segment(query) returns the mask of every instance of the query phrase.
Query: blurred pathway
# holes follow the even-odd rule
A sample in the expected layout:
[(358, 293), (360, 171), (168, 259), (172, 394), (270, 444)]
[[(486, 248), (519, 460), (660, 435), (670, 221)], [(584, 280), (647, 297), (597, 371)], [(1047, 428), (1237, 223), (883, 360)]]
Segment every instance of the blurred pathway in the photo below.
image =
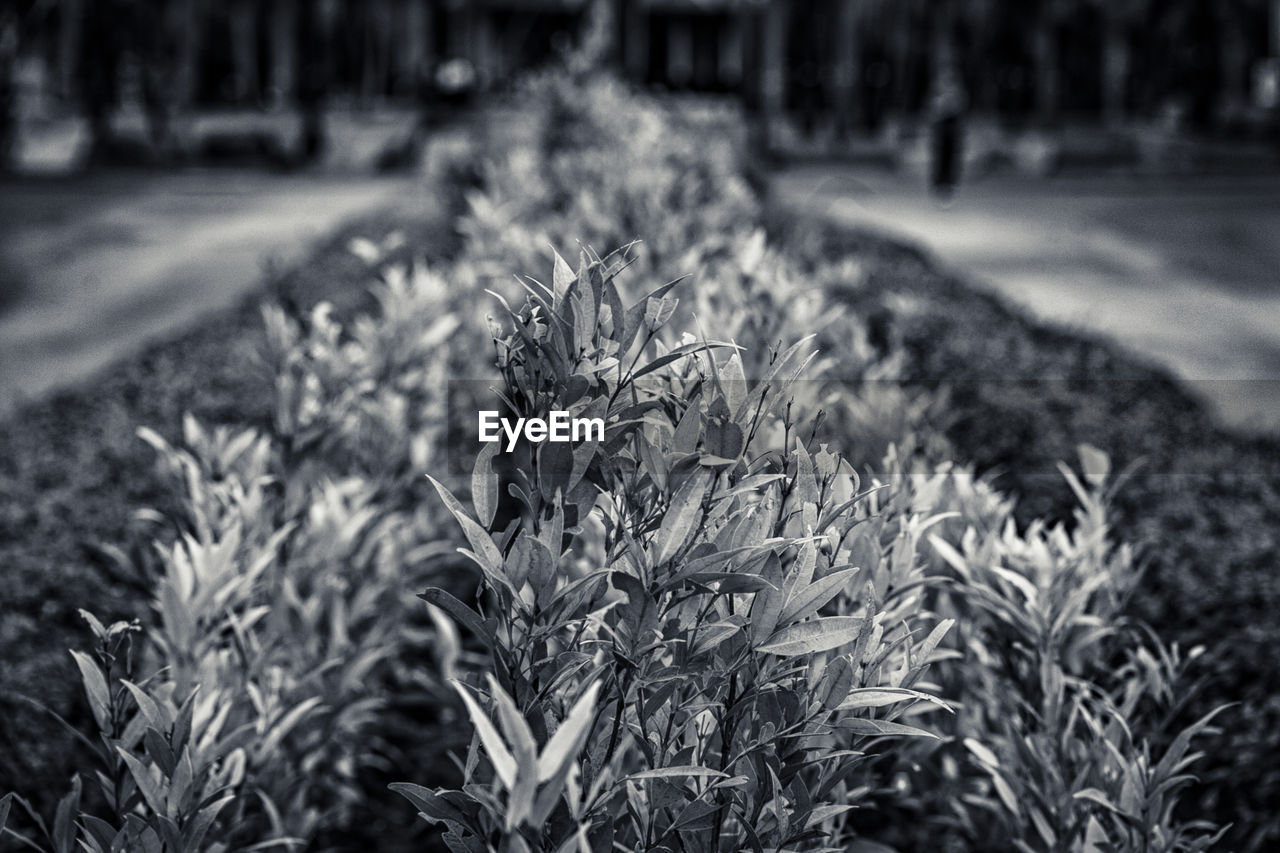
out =
[(21, 399), (84, 377), (148, 339), (177, 329), (209, 311), (228, 306), (263, 280), (265, 272), (300, 261), (317, 239), (353, 217), (425, 193), (418, 179), (409, 177), (336, 177), (320, 175), (273, 175), (255, 171), (216, 170), (173, 173), (129, 172), (47, 180), (12, 180), (0, 185), (0, 413)]
[(854, 226), (866, 227), (913, 241), (968, 278), (982, 282), (1041, 318), (1113, 337), (1128, 349), (1172, 370), (1216, 406), (1224, 421), (1241, 427), (1280, 429), (1280, 178), (1065, 178), (1059, 179), (993, 178), (964, 185), (950, 209), (943, 209), (927, 195), (920, 180), (871, 169), (848, 166), (806, 166), (776, 174), (773, 185), (779, 200)]

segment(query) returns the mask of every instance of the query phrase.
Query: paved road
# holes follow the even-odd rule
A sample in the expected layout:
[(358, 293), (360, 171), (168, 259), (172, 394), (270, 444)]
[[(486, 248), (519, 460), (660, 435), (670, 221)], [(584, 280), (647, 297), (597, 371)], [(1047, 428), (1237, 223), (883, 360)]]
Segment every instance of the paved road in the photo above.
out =
[(18, 400), (83, 377), (149, 339), (187, 325), (205, 312), (229, 305), (261, 281), (266, 269), (299, 261), (318, 238), (350, 218), (424, 191), (416, 178), (269, 175), (261, 172), (217, 170), (167, 174), (138, 172), (62, 179), (8, 181), (0, 186), (0, 412)]
[(1135, 352), (1171, 369), (1212, 402), (1225, 422), (1245, 428), (1280, 429), (1280, 178), (1066, 178), (1042, 181), (1019, 178), (994, 178), (964, 186), (950, 208), (941, 207), (928, 197), (918, 181), (858, 167), (806, 166), (776, 175), (775, 188), (781, 199), (826, 213), (837, 220), (905, 237), (934, 252), (940, 262), (1018, 302), (1043, 319), (1110, 335)]

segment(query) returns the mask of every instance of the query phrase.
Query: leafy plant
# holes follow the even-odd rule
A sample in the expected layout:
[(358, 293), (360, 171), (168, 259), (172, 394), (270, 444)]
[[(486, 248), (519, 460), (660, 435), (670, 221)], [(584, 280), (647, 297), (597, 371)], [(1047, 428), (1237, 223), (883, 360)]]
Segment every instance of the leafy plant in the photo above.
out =
[[(551, 289), (533, 290), (498, 343), (503, 396), (514, 413), (533, 414), (559, 409), (606, 419), (605, 441), (574, 446), (542, 444), (510, 486), (526, 511), (501, 534), (490, 533), (497, 487), (490, 452), (476, 460), (473, 516), (438, 482), (440, 496), (463, 528), (486, 591), (478, 610), (436, 588), (423, 596), (448, 611), (491, 651), (493, 672), (480, 695), (459, 687), (477, 732), (466, 760), (464, 787), (452, 792), (397, 785), (427, 819), (447, 826), (445, 840), (456, 849), (646, 849), (683, 845), (706, 849), (825, 847), (841, 834), (839, 817), (858, 800), (844, 779), (883, 739), (930, 734), (899, 719), (940, 703), (917, 682), (949, 622), (913, 641), (918, 614), (888, 606), (848, 562), (850, 533), (864, 520), (852, 470), (824, 448), (811, 453), (788, 411), (787, 389), (803, 365), (798, 344), (772, 357), (769, 376), (748, 382), (738, 353), (716, 357), (728, 344), (695, 340), (645, 356), (676, 304), (669, 284), (625, 308), (614, 281), (619, 265), (585, 257), (576, 275), (557, 257)], [(851, 586), (864, 590), (843, 616), (820, 613)], [(910, 571), (913, 557), (906, 546), (896, 554), (899, 574)]]
[(1073, 528), (1035, 523), (1019, 534), (1011, 518), (1012, 504), (964, 479), (947, 488), (970, 508), (968, 527), (956, 526), (930, 537), (949, 583), (937, 588), (936, 609), (955, 618), (958, 654), (938, 667), (942, 693), (959, 711), (944, 727), (946, 740), (898, 762), (917, 767), (905, 777), (916, 796), (897, 805), (936, 815), (936, 827), (965, 849), (980, 843), (1000, 850), (1207, 850), (1225, 832), (1200, 821), (1182, 821), (1177, 810), (1178, 795), (1193, 778), (1185, 772), (1201, 756), (1190, 751), (1191, 741), (1208, 730), (1213, 713), (1163, 744), (1169, 713), (1186, 686), (1177, 649), (1167, 650), (1122, 619), (1124, 603), (1138, 579), (1130, 549), (1111, 545), (1107, 507), (1112, 491), (1106, 454), (1086, 446), (1080, 451), (1084, 478), (1064, 466), (1061, 470), (1080, 503)]
[[(206, 426), (190, 417), (173, 445), (144, 429), (178, 511), (147, 516), (163, 536), (151, 578), (154, 615), (144, 625), (93, 623), (98, 649), (75, 658), (102, 746), (86, 738), (99, 770), (74, 782), (47, 827), (23, 799), (0, 799), (0, 824), (16, 802), (50, 848), (208, 850), (340, 844), (342, 831), (385, 845), (386, 810), (373, 785), (413, 763), (420, 784), (395, 784), (455, 850), (805, 849), (1206, 850), (1220, 833), (1183, 815), (1181, 801), (1211, 717), (1176, 732), (1190, 695), (1184, 657), (1123, 617), (1139, 579), (1130, 550), (1112, 541), (1110, 460), (1090, 449), (1067, 478), (1081, 509), (1071, 523), (1017, 522), (1020, 506), (951, 458), (948, 397), (905, 384), (930, 318), (920, 298), (876, 289), (882, 269), (768, 238), (731, 137), (605, 80), (551, 73), (529, 86), (524, 117), (497, 129), (461, 227), (463, 249), (448, 269), (403, 262), (398, 237), (350, 244), (380, 279), (361, 311), (267, 309), (263, 362), (275, 392), (257, 429)], [(465, 474), (449, 468), (448, 426), (471, 401), (449, 400), (448, 378), (489, 376), (512, 418), (561, 411), (606, 421), (603, 441), (483, 449)], [(649, 239), (602, 259), (585, 248), (577, 271), (556, 255), (549, 284), (506, 281), (554, 244), (617, 245), (639, 233)], [(692, 295), (675, 281), (627, 301), (621, 270), (658, 282), (674, 267), (696, 273)], [(485, 336), (481, 300), (488, 289), (504, 307)], [(462, 543), (476, 582), (459, 577), (450, 547)], [(475, 728), (467, 745), (451, 724), (463, 714)], [(451, 745), (466, 750), (458, 768), (442, 766)]]
[[(19, 803), (38, 829), (44, 844), (9, 829), (9, 833), (32, 849), (62, 853), (131, 850), (194, 853), (227, 849), (214, 827), (229, 806), (235, 811), (246, 762), (245, 744), (252, 733), (251, 725), (228, 729), (225, 705), (201, 701), (193, 690), (176, 703), (169, 691), (131, 682), (133, 666), (133, 638), (141, 629), (136, 623), (117, 622), (108, 627), (83, 610), (97, 641), (92, 655), (72, 651), (98, 730), (98, 742), (80, 736), (99, 766), (93, 774), (75, 777), (49, 826), (23, 798), (10, 794), (0, 801), (0, 832), (3, 828), (12, 802)], [(106, 819), (84, 809), (82, 802), (86, 781), (97, 788), (98, 799), (105, 803)], [(261, 849), (291, 843), (282, 837), (261, 845)]]

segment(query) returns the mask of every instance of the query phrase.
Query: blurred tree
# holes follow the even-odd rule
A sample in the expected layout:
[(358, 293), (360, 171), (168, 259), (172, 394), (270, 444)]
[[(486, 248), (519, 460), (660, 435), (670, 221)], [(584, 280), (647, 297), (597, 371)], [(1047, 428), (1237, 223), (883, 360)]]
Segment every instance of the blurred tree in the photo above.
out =
[[(1272, 26), (1280, 28), (1280, 0), (1220, 0), (1214, 6), (1218, 41), (1219, 115), (1232, 118), (1247, 106), (1250, 96), (1250, 39), (1257, 25), (1267, 25), (1270, 6), (1277, 17)], [(1280, 40), (1280, 32), (1275, 37)]]
[(17, 69), (20, 19), (19, 10), (14, 5), (7, 5), (0, 9), (0, 170), (7, 170), (12, 164), (17, 141), (18, 128)]
[(968, 0), (954, 5), (953, 12), (955, 16), (948, 36), (952, 44), (952, 58), (964, 78), (973, 108), (994, 112), (998, 109), (999, 95), (997, 81), (997, 50), (1001, 19), (1005, 12), (1002, 0)]
[(1103, 38), (1103, 83), (1102, 98), (1104, 119), (1109, 125), (1116, 126), (1124, 124), (1128, 117), (1128, 82), (1131, 65), (1130, 29), (1148, 17), (1152, 0), (1100, 0), (1105, 32)]
[(270, 6), (270, 26), (271, 62), (268, 103), (273, 108), (283, 108), (293, 96), (297, 59), (297, 11), (296, 0), (273, 0)]
[(1035, 93), (1035, 116), (1041, 124), (1053, 124), (1059, 117), (1061, 91), (1061, 59), (1059, 47), (1059, 28), (1081, 0), (1036, 0), (1033, 7), (1032, 52), (1034, 67)]
[(296, 82), (296, 97), (302, 120), (302, 133), (299, 156), (305, 163), (317, 159), (325, 147), (324, 101), (330, 83), (329, 40), (331, 25), (339, 10), (333, 0), (299, 0), (297, 15), (298, 72)]
[(228, 6), (232, 63), (231, 88), (232, 101), (243, 104), (257, 95), (259, 80), (258, 55), (258, 13), (260, 4), (255, 0), (231, 0)]
[(1267, 27), (1269, 35), (1268, 44), (1270, 56), (1275, 57), (1280, 56), (1280, 0), (1270, 0), (1267, 12), (1268, 16)]
[(387, 93), (391, 66), (392, 34), (394, 23), (394, 15), (389, 0), (367, 0), (362, 6), (364, 39), (362, 47), (363, 61), (361, 69), (359, 92), (366, 106)]
[(927, 106), (935, 67), (937, 63), (938, 35), (947, 28), (939, 22), (950, 17), (950, 3), (940, 4), (930, 0), (906, 0), (895, 4), (899, 31), (898, 41), (896, 46), (895, 81), (896, 110), (899, 114), (916, 115)]
[(79, 55), (79, 43), (82, 36), (83, 12), (82, 6), (85, 0), (60, 0), (57, 12), (58, 21), (57, 36), (58, 76), (58, 89), (60, 97), (67, 102), (73, 101), (76, 95), (77, 72), (76, 67)]
[(143, 99), (151, 141), (157, 155), (164, 159), (172, 159), (185, 153), (190, 143), (187, 125), (192, 107), (198, 56), (201, 20), (196, 0), (150, 0), (141, 6), (134, 31), (142, 72)]
[(433, 25), (433, 8), (427, 0), (405, 0), (405, 25), (402, 33), (403, 47), (400, 66), (397, 73), (405, 90), (419, 100), (424, 96), (423, 90), (429, 78), (434, 50)]
[(88, 125), (90, 140), (90, 160), (98, 160), (108, 155), (111, 147), (110, 118), (119, 96), (119, 74), (127, 40), (128, 24), (128, 0), (94, 0), (77, 6), (83, 17), (80, 29), (82, 36), (78, 41), (79, 51), (77, 74), (80, 99)]
[(861, 0), (837, 0), (836, 18), (833, 24), (835, 43), (830, 67), (832, 99), (837, 139), (845, 139), (851, 135), (855, 126), (856, 86), (861, 64), (860, 37), (859, 30), (862, 16), (866, 14), (867, 4)]
[[(1136, 114), (1186, 116), (1202, 125), (1247, 120), (1253, 63), (1280, 48), (1280, 0), (716, 0), (698, 20), (700, 45), (713, 44), (720, 26), (721, 47), (750, 52), (742, 87), (758, 130), (768, 125), (763, 116), (799, 110), (809, 126), (832, 123), (838, 139), (892, 116), (919, 117), (943, 54), (953, 56), (976, 110), (1053, 124), (1064, 110), (1086, 110), (1119, 127)], [(471, 57), (493, 40), (478, 35), (477, 19), (504, 20), (498, 10), (523, 4), (458, 0), (0, 0), (0, 146), (12, 146), (16, 125), (16, 68), (19, 60), (42, 59), (54, 73), (56, 91), (82, 105), (97, 152), (103, 149), (123, 78), (138, 84), (153, 146), (163, 155), (185, 150), (184, 127), (197, 98), (272, 106), (297, 105), (305, 122), (303, 152), (313, 157), (324, 145), (322, 101), (336, 94), (358, 95), (365, 101), (411, 94), (429, 76), (435, 54)], [(605, 61), (616, 62), (620, 36), (630, 78), (643, 81), (660, 50), (651, 50), (646, 25), (670, 13), (646, 0), (582, 0), (577, 8), (598, 9), (584, 17), (612, 22), (597, 29)], [(523, 62), (517, 58), (497, 65), (505, 73)], [(521, 20), (548, 17), (541, 12), (521, 12)], [(744, 29), (754, 34), (738, 46), (736, 34)], [(43, 23), (31, 31), (32, 9)]]
[(786, 52), (789, 16), (787, 7), (777, 0), (773, 0), (766, 5), (761, 23), (761, 71), (759, 120), (760, 128), (757, 134), (764, 151), (772, 150), (775, 142), (774, 133), (778, 123), (785, 112)]

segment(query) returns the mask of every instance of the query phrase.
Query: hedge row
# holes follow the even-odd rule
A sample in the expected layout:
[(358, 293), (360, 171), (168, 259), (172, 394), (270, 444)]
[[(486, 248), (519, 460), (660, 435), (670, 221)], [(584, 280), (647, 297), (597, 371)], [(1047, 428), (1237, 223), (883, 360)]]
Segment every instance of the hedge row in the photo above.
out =
[[(875, 845), (964, 849), (1201, 850), (1218, 834), (1176, 808), (1209, 715), (1177, 733), (1168, 729), (1186, 660), (1122, 617), (1140, 579), (1130, 549), (1113, 541), (1108, 512), (1113, 483), (1108, 455), (1086, 445), (1062, 478), (1079, 505), (1072, 524), (1015, 523), (1015, 503), (948, 459), (945, 398), (898, 382), (912, 354), (831, 294), (864, 286), (867, 269), (854, 258), (812, 264), (791, 245), (771, 245), (733, 143), (708, 120), (675, 114), (611, 84), (558, 73), (531, 82), (521, 125), (498, 135), (462, 223), (463, 248), (448, 266), (396, 261), (394, 241), (351, 244), (378, 272), (371, 310), (342, 315), (325, 302), (304, 313), (269, 306), (258, 360), (272, 386), (262, 421), (207, 427), (189, 417), (178, 441), (143, 430), (170, 491), (162, 518), (181, 535), (162, 540), (146, 586), (153, 610), (145, 625), (86, 618), (95, 642), (73, 656), (91, 709), (97, 770), (78, 776), (43, 832), (48, 849), (220, 850), (279, 845), (359, 844), (386, 849), (408, 838), (414, 806), (452, 850), (833, 849)], [(491, 381), (515, 414), (567, 409), (606, 420), (605, 440), (496, 457), (490, 444), (471, 465), (450, 465), (484, 391), (457, 378)], [(549, 281), (510, 282), (511, 272), (549, 267)], [(544, 249), (582, 245), (576, 268)], [(378, 784), (399, 774), (403, 806)], [(676, 268), (697, 271), (687, 284), (669, 280)]]
[(920, 253), (866, 234), (833, 228), (799, 210), (773, 211), (769, 234), (780, 243), (798, 246), (807, 260), (863, 257), (866, 273), (858, 287), (842, 287), (832, 295), (859, 315), (871, 319), (879, 336), (903, 353), (901, 376), (909, 385), (946, 395), (945, 420), (938, 423), (958, 458), (970, 461), (1004, 492), (1019, 496), (1014, 515), (1022, 526), (1039, 517), (1069, 521), (1073, 508), (1054, 467), (1086, 437), (1131, 472), (1113, 500), (1113, 529), (1134, 546), (1145, 573), (1125, 612), (1157, 628), (1164, 641), (1208, 650), (1192, 666), (1178, 719), (1187, 724), (1225, 701), (1236, 702), (1219, 717), (1219, 732), (1201, 742), (1206, 755), (1198, 771), (1200, 782), (1188, 795), (1196, 812), (1234, 826), (1223, 842), (1228, 849), (1269, 850), (1280, 836), (1280, 820), (1271, 804), (1280, 796), (1280, 682), (1267, 662), (1280, 628), (1280, 553), (1274, 520), (1280, 507), (1280, 447), (1274, 437), (1235, 434), (1218, 426), (1206, 405), (1167, 374), (1103, 341), (1041, 324), (990, 294), (942, 274)]

